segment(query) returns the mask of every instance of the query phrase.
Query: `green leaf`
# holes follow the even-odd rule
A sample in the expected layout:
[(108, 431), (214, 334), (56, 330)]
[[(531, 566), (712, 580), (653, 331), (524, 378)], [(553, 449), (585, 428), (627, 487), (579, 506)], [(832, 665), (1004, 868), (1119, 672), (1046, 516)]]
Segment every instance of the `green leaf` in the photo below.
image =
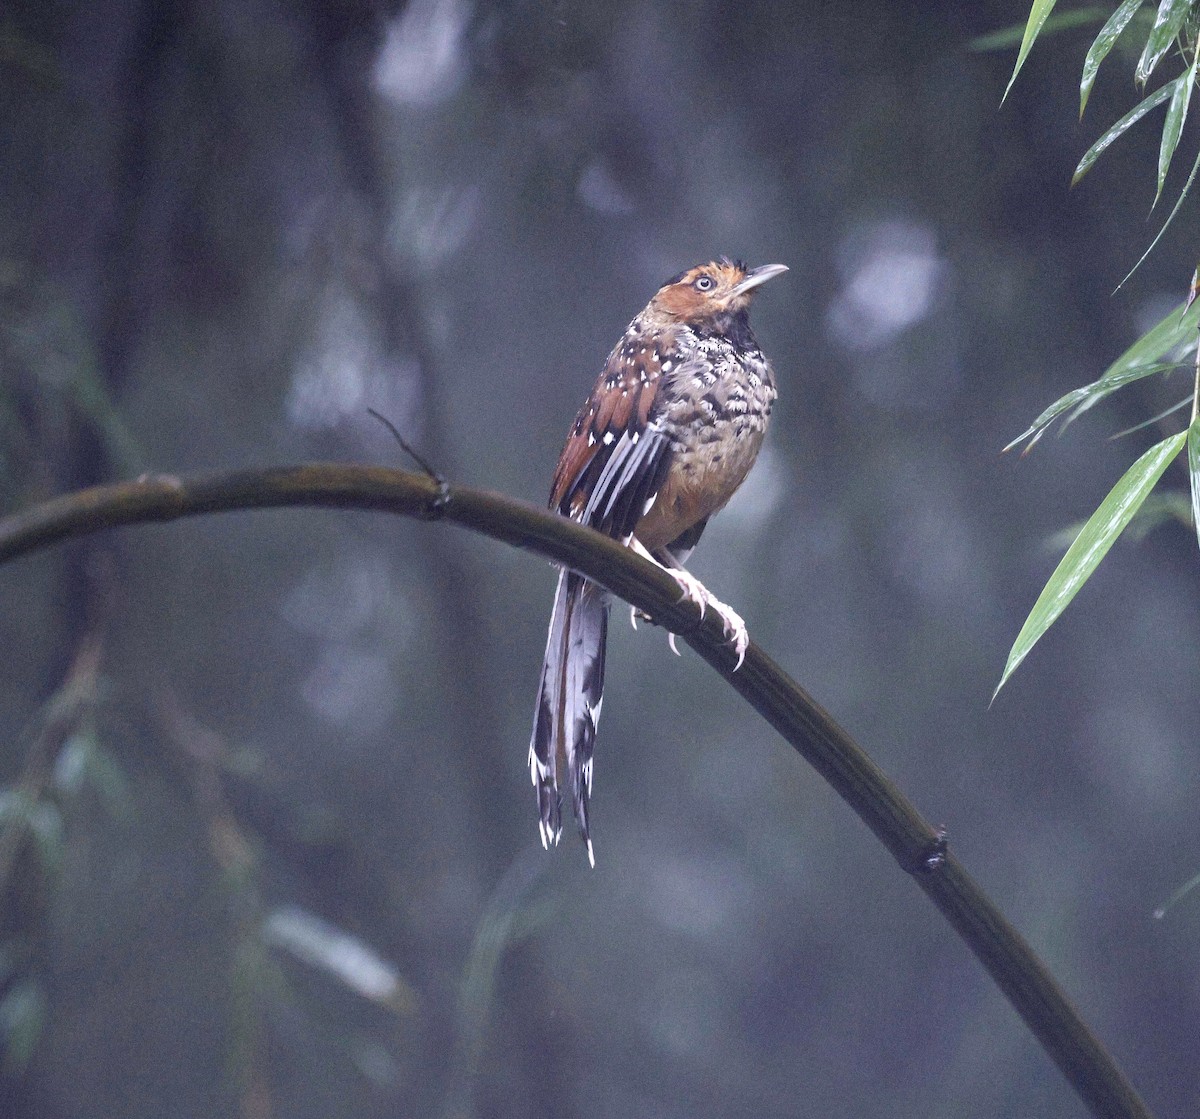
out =
[(1087, 580), (1153, 488), (1170, 462), (1182, 449), (1188, 437), (1187, 432), (1182, 432), (1153, 446), (1140, 457), (1113, 488), (1085, 525), (1050, 578), (1021, 629), (1010, 652), (993, 700), (1036, 643), (1060, 615)]
[[(1189, 299), (1179, 307), (1171, 311), (1157, 324), (1133, 344), (1106, 369), (1099, 381), (1085, 387), (1079, 402), (1072, 402), (1074, 410), (1064, 421), (1064, 428), (1110, 393), (1137, 379), (1155, 372), (1167, 372), (1180, 367), (1179, 361), (1155, 362), (1159, 358), (1171, 353), (1181, 346), (1187, 345), (1186, 353), (1194, 352), (1196, 347), (1196, 333), (1200, 325), (1200, 304), (1194, 306)], [(1086, 391), (1106, 386), (1111, 382), (1111, 386), (1097, 394)]]
[(1072, 420), (1103, 398), (1133, 382), (1158, 373), (1164, 373), (1179, 368), (1178, 363), (1150, 363), (1107, 372), (1101, 379), (1073, 390), (1060, 398), (1043, 411), (1027, 429), (1003, 448), (1002, 453), (1006, 453), (1022, 442), (1029, 440), (1026, 452), (1033, 447), (1045, 431), (1057, 418), (1070, 410), (1075, 409), (1068, 421)]
[(1190, 305), (1182, 304), (1170, 312), (1118, 357), (1104, 372), (1104, 377), (1155, 361), (1187, 342), (1193, 349), (1195, 345), (1195, 336), (1200, 325), (1200, 302)]
[(1179, 32), (1191, 6), (1191, 0), (1161, 0), (1143, 52), (1135, 71), (1135, 81), (1140, 85), (1144, 85), (1152, 72), (1170, 48)]
[(1077, 184), (1104, 151), (1133, 125), (1151, 110), (1173, 95), (1175, 88), (1182, 77), (1165, 84), (1147, 97), (1107, 130), (1087, 151), (1080, 161), (1072, 177), (1071, 186)]
[(1178, 213), (1194, 182), (1200, 169), (1200, 151), (1197, 157), (1173, 209), (1154, 238), (1149, 246), (1114, 291), (1119, 290), (1137, 270), (1152, 252)]
[(1200, 418), (1193, 421), (1187, 432), (1188, 465), (1189, 469), (1193, 524), (1200, 541)]
[(1187, 113), (1191, 95), (1197, 76), (1197, 64), (1200, 60), (1200, 52), (1197, 51), (1187, 72), (1179, 78), (1169, 104), (1163, 128), (1158, 165), (1158, 178), (1154, 204), (1156, 204), (1161, 194), (1170, 163), (1177, 146)]
[[(1052, 33), (1100, 22), (1105, 19), (1109, 9), (1099, 6), (1091, 6), (1058, 13), (1045, 20), (1040, 33), (1042, 37)], [(1006, 49), (1018, 45), (1023, 37), (1025, 25), (1015, 24), (974, 38), (967, 43), (970, 50), (982, 52)], [(1145, 0), (1137, 0), (1138, 5)]]
[(1013, 72), (1002, 98), (1002, 102), (1006, 99), (1034, 43), (1055, 5), (1056, 0), (1034, 0), (1029, 15)]
[(1130, 21), (1145, 0), (1124, 0), (1103, 26), (1088, 52), (1083, 67), (1080, 89), (1080, 117), (1082, 117), (1100, 65)]

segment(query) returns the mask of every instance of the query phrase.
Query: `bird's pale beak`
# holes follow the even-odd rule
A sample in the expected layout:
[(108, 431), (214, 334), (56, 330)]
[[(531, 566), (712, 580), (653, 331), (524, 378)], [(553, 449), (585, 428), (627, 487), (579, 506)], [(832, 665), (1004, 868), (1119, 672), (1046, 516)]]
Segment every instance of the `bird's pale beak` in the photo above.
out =
[(786, 265), (776, 263), (765, 265), (752, 269), (741, 282), (737, 284), (733, 290), (735, 296), (744, 294), (756, 288), (767, 281), (789, 270)]

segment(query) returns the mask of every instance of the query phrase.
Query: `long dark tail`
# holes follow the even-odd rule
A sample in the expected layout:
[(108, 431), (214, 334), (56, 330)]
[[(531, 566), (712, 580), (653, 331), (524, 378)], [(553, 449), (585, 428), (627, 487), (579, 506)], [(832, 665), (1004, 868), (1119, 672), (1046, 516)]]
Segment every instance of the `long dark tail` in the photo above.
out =
[(602, 589), (571, 571), (560, 573), (548, 638), (529, 753), (530, 774), (538, 796), (540, 834), (544, 847), (558, 843), (562, 828), (561, 798), (558, 787), (558, 767), (565, 762), (569, 775), (575, 816), (593, 867), (594, 855), (589, 833), (588, 808), (591, 791), (595, 735), (602, 704), (609, 596)]

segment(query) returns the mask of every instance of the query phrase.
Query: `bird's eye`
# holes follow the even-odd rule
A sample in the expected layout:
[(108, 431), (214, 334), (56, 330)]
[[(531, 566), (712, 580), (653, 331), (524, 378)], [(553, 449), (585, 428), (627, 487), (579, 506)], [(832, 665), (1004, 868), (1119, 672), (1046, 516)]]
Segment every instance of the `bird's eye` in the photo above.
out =
[(705, 274), (698, 277), (694, 282), (694, 286), (698, 291), (705, 292), (711, 291), (716, 285), (715, 280), (710, 276)]

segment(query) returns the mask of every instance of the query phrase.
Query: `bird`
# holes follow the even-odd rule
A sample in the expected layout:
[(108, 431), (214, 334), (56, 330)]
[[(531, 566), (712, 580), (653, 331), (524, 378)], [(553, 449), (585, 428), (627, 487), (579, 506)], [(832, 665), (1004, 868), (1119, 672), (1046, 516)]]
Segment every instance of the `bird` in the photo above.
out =
[[(761, 448), (776, 391), (775, 376), (748, 323), (749, 304), (763, 283), (789, 270), (780, 263), (748, 268), (743, 262), (722, 258), (684, 270), (664, 283), (630, 324), (609, 355), (594, 388), (574, 420), (552, 479), (549, 508), (614, 538), (672, 574), (684, 598), (719, 615), (740, 667), (749, 641), (744, 621), (732, 609), (715, 598), (684, 566), (710, 518), (723, 508), (746, 478)], [(559, 575), (538, 693), (529, 752), (530, 774), (537, 796), (542, 847), (558, 844), (562, 830), (561, 774), (569, 785), (575, 818), (592, 867), (596, 866), (589, 822), (595, 737), (602, 704), (610, 595), (574, 570), (563, 568)]]

